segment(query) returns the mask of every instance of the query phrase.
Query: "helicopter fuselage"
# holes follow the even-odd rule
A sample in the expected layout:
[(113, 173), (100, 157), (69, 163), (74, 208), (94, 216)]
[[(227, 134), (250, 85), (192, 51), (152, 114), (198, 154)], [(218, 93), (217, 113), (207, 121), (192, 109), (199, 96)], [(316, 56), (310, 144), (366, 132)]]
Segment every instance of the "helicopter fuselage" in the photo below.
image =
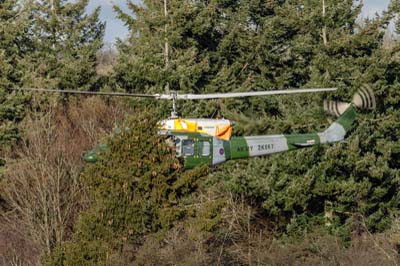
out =
[(343, 140), (346, 134), (351, 128), (356, 116), (356, 110), (352, 104), (343, 113), (336, 122), (330, 125), (325, 131), (317, 133), (297, 134), (291, 134), (251, 136), (236, 136), (232, 137), (228, 140), (226, 140), (205, 134), (195, 133), (170, 132), (170, 136), (174, 139), (172, 142), (176, 150), (176, 156), (184, 159), (184, 168), (192, 168), (199, 165), (204, 164), (211, 166), (217, 165), (229, 160), (240, 159), (261, 156), (308, 147), (317, 146), (321, 144), (338, 142)]
[(318, 145), (321, 143), (319, 134), (282, 135), (251, 136), (237, 137), (233, 137), (229, 140), (220, 139), (215, 137), (197, 133), (187, 133), (189, 134), (176, 133), (173, 137), (175, 141), (176, 156), (184, 158), (184, 168), (192, 168), (201, 164), (206, 164), (210, 166), (217, 165), (229, 160), (238, 159), (242, 159), (252, 157), (262, 156), (300, 148)]
[[(260, 156), (308, 147), (317, 146), (321, 144), (338, 142), (344, 139), (346, 134), (351, 128), (353, 123), (356, 118), (356, 110), (354, 105), (350, 104), (337, 121), (331, 124), (325, 131), (317, 133), (297, 134), (291, 134), (251, 136), (234, 136), (228, 139), (221, 138), (211, 135), (194, 131), (184, 130), (167, 130), (159, 133), (167, 136), (168, 143), (174, 147), (177, 158), (183, 158), (184, 164), (184, 168), (189, 169), (204, 164), (211, 166), (217, 165), (229, 160), (246, 158)], [(100, 145), (84, 156), (85, 162), (96, 162), (99, 155), (106, 150), (106, 145)]]

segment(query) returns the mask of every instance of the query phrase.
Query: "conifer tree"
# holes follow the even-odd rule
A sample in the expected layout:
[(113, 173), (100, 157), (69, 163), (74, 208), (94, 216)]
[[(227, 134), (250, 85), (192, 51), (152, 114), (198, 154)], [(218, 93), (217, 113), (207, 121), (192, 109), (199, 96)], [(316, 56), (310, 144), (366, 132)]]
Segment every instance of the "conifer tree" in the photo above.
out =
[[(355, 23), (361, 8), (351, 1), (309, 0), (302, 5), (291, 1), (173, 1), (144, 0), (142, 5), (128, 5), (135, 16), (130, 16), (117, 7), (118, 16), (130, 26), (131, 34), (128, 40), (118, 44), (120, 55), (114, 76), (117, 85), (132, 91), (160, 92), (166, 88), (197, 92), (233, 91), (240, 85), (242, 90), (273, 87), (282, 88), (293, 86), (339, 86), (339, 91), (334, 96), (346, 100), (363, 84), (368, 83), (376, 93), (379, 103), (376, 111), (360, 114), (357, 126), (345, 142), (266, 157), (230, 162), (217, 167), (217, 177), (224, 181), (229, 189), (243, 198), (250, 198), (260, 212), (256, 215), (275, 219), (276, 226), (291, 234), (297, 235), (305, 232), (315, 224), (326, 225), (347, 237), (359, 218), (371, 230), (381, 231), (390, 224), (390, 214), (398, 209), (399, 166), (399, 66), (396, 50), (386, 51), (382, 49), (382, 33), (391, 15), (368, 21), (362, 27)], [(111, 264), (124, 247), (140, 245), (145, 235), (162, 231), (191, 213), (182, 208), (183, 200), (196, 188), (196, 180), (204, 174), (198, 169), (184, 173), (176, 171), (179, 165), (170, 148), (154, 132), (156, 121), (151, 118), (154, 114), (139, 110), (129, 125), (131, 129), (109, 140), (109, 148), (98, 163), (87, 169), (84, 176), (93, 204), (81, 217), (72, 240), (58, 248), (48, 262), (53, 265), (98, 264)], [(318, 131), (328, 122), (320, 107), (322, 96), (281, 97), (276, 100), (255, 99), (241, 101), (227, 101), (223, 107), (226, 113), (235, 113), (244, 123), (235, 129), (244, 134), (280, 133)], [(197, 109), (197, 105), (192, 103), (186, 108)], [(331, 213), (329, 222), (324, 216)]]
[(0, 163), (1, 166), (1, 154), (4, 150), (9, 145), (18, 138), (18, 130), (15, 124), (23, 118), (24, 110), (24, 103), (28, 100), (20, 95), (10, 92), (10, 89), (20, 84), (22, 74), (24, 70), (24, 65), (20, 63), (21, 59), (30, 51), (30, 43), (29, 45), (27, 30), (30, 25), (28, 9), (24, 8), (20, 1), (8, 0), (2, 0), (0, 3), (0, 90)]
[[(120, 18), (129, 26), (131, 33), (128, 40), (119, 44), (120, 56), (119, 64), (116, 69), (116, 80), (121, 87), (132, 89), (146, 87), (156, 87), (159, 92), (168, 82), (173, 89), (198, 92), (205, 91), (209, 92), (238, 90), (239, 87), (243, 90), (262, 88), (295, 86), (304, 83), (306, 76), (301, 72), (307, 62), (307, 52), (299, 49), (288, 51), (287, 47), (301, 36), (300, 28), (304, 25), (298, 21), (298, 12), (295, 5), (286, 4), (281, 1), (266, 3), (262, 1), (229, 1), (185, 2), (172, 0), (160, 1), (149, 0), (140, 5), (130, 3), (129, 7), (134, 17), (115, 7)], [(289, 63), (297, 59), (297, 75), (293, 69), (290, 73)]]
[(140, 110), (135, 117), (131, 117), (125, 126), (130, 130), (125, 130), (109, 139), (108, 148), (97, 163), (87, 168), (83, 175), (84, 181), (88, 187), (88, 191), (92, 204), (89, 209), (82, 213), (81, 218), (76, 227), (76, 231), (71, 241), (64, 244), (49, 257), (48, 265), (115, 265), (117, 261), (126, 261), (122, 265), (129, 263), (129, 258), (119, 259), (124, 247), (130, 248), (141, 243), (144, 235), (161, 232), (170, 228), (174, 222), (181, 220), (186, 216), (188, 209), (182, 206), (181, 200), (188, 196), (196, 187), (199, 181), (207, 172), (205, 167), (183, 173), (179, 170), (182, 166), (175, 156), (173, 149), (166, 143), (165, 138), (156, 134), (156, 127), (157, 119), (151, 111)]
[(116, 80), (121, 87), (131, 90), (152, 88), (160, 93), (168, 84), (172, 89), (189, 91), (197, 90), (203, 85), (205, 76), (210, 71), (210, 58), (204, 49), (208, 48), (211, 53), (217, 44), (219, 35), (218, 31), (214, 28), (215, 12), (207, 12), (207, 3), (170, 0), (161, 1), (147, 0), (142, 5), (128, 4), (135, 17), (123, 12), (120, 8), (114, 7), (119, 16), (128, 26), (131, 32), (129, 39), (125, 42), (120, 42), (118, 46), (121, 55), (115, 71)]
[[(263, 1), (227, 1), (185, 2), (173, 0), (153, 1), (148, 0), (141, 5), (129, 4), (134, 17), (115, 7), (120, 18), (129, 26), (131, 33), (128, 41), (119, 43), (119, 62), (115, 69), (114, 77), (117, 85), (128, 90), (149, 90), (153, 92), (161, 92), (167, 88), (189, 92), (218, 92), (255, 90), (277, 88), (296, 87), (305, 84), (310, 72), (308, 66), (312, 53), (309, 38), (303, 38), (303, 27), (307, 25), (307, 19), (299, 19), (297, 6), (278, 1), (267, 3)], [(223, 116), (232, 117), (230, 110), (252, 113), (256, 111), (277, 113), (276, 107), (267, 100), (250, 99), (245, 101), (230, 101), (218, 102)], [(195, 103), (183, 104), (180, 109), (184, 114), (208, 116), (215, 111), (216, 103)], [(167, 4), (167, 14), (162, 2)]]
[[(390, 214), (398, 208), (399, 204), (397, 191), (400, 185), (398, 177), (399, 150), (398, 146), (399, 122), (398, 106), (400, 98), (398, 94), (398, 61), (395, 50), (391, 51), (383, 49), (383, 33), (394, 12), (392, 8), (381, 17), (371, 20), (365, 20), (363, 27), (355, 23), (360, 7), (353, 7), (352, 3), (332, 5), (336, 1), (326, 1), (326, 19), (315, 16), (311, 21), (326, 20), (326, 42), (321, 34), (321, 28), (315, 27), (310, 23), (307, 30), (313, 37), (313, 55), (310, 64), (310, 75), (308, 84), (313, 85), (338, 86), (339, 89), (335, 96), (342, 99), (351, 99), (351, 95), (365, 83), (369, 84), (377, 96), (378, 110), (368, 114), (360, 114), (358, 127), (350, 135), (346, 142), (324, 147), (279, 155), (240, 164), (239, 171), (230, 175), (229, 186), (238, 193), (261, 199), (259, 203), (269, 215), (287, 219), (288, 225), (285, 229), (294, 234), (301, 233), (309, 229), (311, 224), (330, 224), (334, 230), (348, 237), (361, 214), (363, 223), (371, 230), (381, 231), (390, 226), (391, 219)], [(278, 131), (294, 125), (300, 126), (290, 130), (309, 131), (307, 124), (324, 124), (320, 110), (312, 108), (309, 102), (313, 97), (298, 97), (290, 106), (284, 113), (286, 121), (277, 124), (274, 130)], [(328, 221), (324, 219), (328, 204), (332, 220)], [(305, 5), (304, 12), (317, 10)]]
[(24, 82), (32, 87), (39, 87), (63, 89), (80, 89), (85, 90), (92, 89), (96, 81), (96, 54), (102, 45), (105, 24), (99, 21), (100, 7), (90, 14), (86, 14), (85, 10), (88, 4), (88, 0), (81, 0), (72, 2), (64, 0), (52, 0), (50, 1), (36, 1), (33, 7), (33, 18), (35, 22), (31, 29), (31, 36), (35, 51), (30, 57), (26, 59), (31, 68), (24, 78)]

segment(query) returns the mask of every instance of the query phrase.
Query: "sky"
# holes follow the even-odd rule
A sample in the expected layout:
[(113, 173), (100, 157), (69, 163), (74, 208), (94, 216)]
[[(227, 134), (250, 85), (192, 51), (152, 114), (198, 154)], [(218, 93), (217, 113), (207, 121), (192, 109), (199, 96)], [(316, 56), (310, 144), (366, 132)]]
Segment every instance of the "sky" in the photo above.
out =
[[(115, 19), (115, 14), (112, 8), (113, 3), (119, 6), (124, 10), (127, 10), (126, 4), (126, 0), (90, 0), (89, 5), (87, 10), (89, 12), (98, 6), (101, 6), (101, 12), (100, 19), (106, 22), (106, 26), (105, 41), (107, 43), (113, 44), (117, 38), (125, 38), (128, 34), (128, 30), (126, 26), (124, 26), (122, 22), (116, 18)], [(364, 5), (363, 9), (362, 16), (366, 17), (370, 16), (374, 16), (375, 13), (379, 13), (386, 9), (390, 1), (391, 0), (364, 0)], [(134, 4), (140, 2), (140, 0), (133, 0)]]

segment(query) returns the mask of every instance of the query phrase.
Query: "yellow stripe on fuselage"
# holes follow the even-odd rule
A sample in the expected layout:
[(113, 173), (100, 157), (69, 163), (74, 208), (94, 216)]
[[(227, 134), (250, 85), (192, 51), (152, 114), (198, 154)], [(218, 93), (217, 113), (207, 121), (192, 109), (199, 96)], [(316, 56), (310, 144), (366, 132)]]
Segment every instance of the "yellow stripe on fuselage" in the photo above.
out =
[(176, 119), (168, 119), (164, 120), (159, 123), (159, 127), (161, 130), (181, 132), (196, 133), (200, 133), (210, 135), (220, 139), (229, 140), (232, 134), (232, 124), (230, 120), (222, 119), (182, 119), (178, 118)]

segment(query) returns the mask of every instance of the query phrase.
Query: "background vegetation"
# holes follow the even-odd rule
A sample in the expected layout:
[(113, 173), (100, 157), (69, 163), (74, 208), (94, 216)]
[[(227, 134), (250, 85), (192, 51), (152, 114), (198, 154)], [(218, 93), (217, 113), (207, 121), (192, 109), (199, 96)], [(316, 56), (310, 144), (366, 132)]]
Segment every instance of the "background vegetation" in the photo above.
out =
[[(359, 19), (362, 4), (351, 0), (264, 1), (260, 0), (212, 0), (206, 1), (144, 0), (142, 5), (129, 3), (129, 14), (115, 6), (116, 15), (130, 28), (130, 36), (111, 49), (103, 47), (104, 23), (99, 21), (99, 9), (86, 15), (87, 0), (70, 2), (65, 0), (35, 1), (0, 0), (0, 264), (9, 265), (329, 265), (398, 265), (400, 244), (399, 195), (400, 175), (400, 44), (398, 40), (400, 2), (392, 0), (388, 10), (372, 19)], [(228, 162), (213, 169), (203, 167), (184, 172), (174, 152), (156, 132), (156, 121), (169, 116), (169, 103), (134, 100), (23, 93), (12, 90), (21, 87), (153, 93), (175, 90), (192, 93), (200, 93), (279, 89), (291, 87), (339, 87), (336, 93), (198, 102), (178, 102), (182, 116), (201, 117), (225, 117), (236, 121), (235, 135), (248, 135), (319, 131), (330, 123), (321, 107), (323, 98), (349, 100), (355, 91), (363, 85), (371, 86), (377, 97), (377, 110), (360, 114), (355, 128), (345, 142), (266, 157)], [(96, 164), (86, 165), (81, 160), (82, 153), (101, 142), (107, 142), (109, 147)], [(111, 133), (115, 127), (132, 130)], [(388, 30), (390, 21), (394, 26), (394, 33)]]

